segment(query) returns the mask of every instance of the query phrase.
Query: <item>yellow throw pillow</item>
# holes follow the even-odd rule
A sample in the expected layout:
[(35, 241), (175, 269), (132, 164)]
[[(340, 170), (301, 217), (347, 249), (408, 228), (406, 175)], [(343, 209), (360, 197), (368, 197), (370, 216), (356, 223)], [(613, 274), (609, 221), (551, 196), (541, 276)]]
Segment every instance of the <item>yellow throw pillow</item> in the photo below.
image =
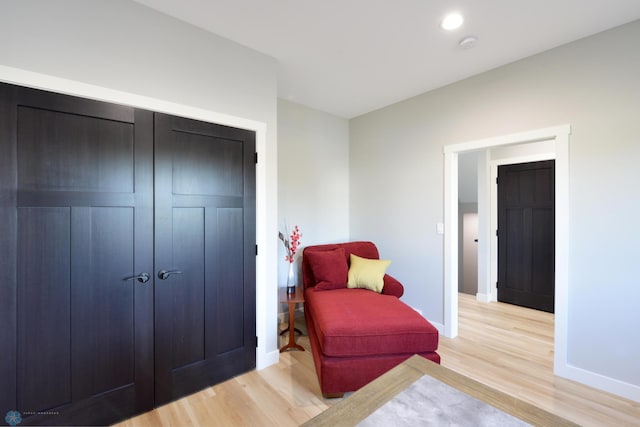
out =
[(383, 279), (387, 269), (391, 262), (390, 260), (383, 260), (362, 258), (350, 253), (350, 267), (348, 273), (348, 288), (364, 288), (372, 290), (381, 294), (384, 284)]

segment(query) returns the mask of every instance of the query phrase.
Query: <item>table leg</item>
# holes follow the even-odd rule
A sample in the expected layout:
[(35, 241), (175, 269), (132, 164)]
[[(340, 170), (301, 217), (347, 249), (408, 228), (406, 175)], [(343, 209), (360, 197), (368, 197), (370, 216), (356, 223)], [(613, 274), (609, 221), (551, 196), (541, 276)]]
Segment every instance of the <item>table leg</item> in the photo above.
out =
[[(287, 328), (281, 331), (279, 335), (281, 336), (290, 331), (289, 327), (287, 327)], [(299, 334), (302, 335), (303, 335), (302, 331), (300, 329), (296, 328), (294, 328), (294, 332)]]
[(287, 345), (283, 346), (280, 350), (281, 353), (289, 349), (296, 349), (301, 351), (305, 351), (303, 347), (295, 343), (295, 331), (299, 331), (294, 327), (295, 317), (295, 309), (296, 303), (288, 303), (289, 313), (289, 325), (288, 329), (282, 332), (281, 335), (288, 330), (289, 332), (289, 341)]

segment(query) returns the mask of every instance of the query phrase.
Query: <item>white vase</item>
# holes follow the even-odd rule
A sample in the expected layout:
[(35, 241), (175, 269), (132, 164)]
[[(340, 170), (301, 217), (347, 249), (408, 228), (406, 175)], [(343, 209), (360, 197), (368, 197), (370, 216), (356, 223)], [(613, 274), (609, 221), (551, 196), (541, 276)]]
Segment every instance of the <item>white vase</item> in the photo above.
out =
[(287, 292), (292, 294), (295, 290), (296, 282), (295, 284), (294, 268), (294, 264), (290, 262), (289, 267), (287, 279)]

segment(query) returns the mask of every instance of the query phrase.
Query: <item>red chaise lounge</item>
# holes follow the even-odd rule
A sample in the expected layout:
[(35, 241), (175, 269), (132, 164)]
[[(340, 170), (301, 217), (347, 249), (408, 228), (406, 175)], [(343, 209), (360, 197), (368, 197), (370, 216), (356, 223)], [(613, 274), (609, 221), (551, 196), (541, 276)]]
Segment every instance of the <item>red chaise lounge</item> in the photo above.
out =
[(351, 242), (347, 243), (310, 246), (304, 248), (302, 262), (303, 283), (305, 290), (305, 316), (315, 365), (323, 397), (340, 397), (346, 392), (355, 391), (413, 355), (418, 354), (437, 363), (441, 360), (436, 350), (438, 346), (438, 330), (417, 312), (398, 299), (405, 292), (402, 284), (392, 277), (384, 274), (382, 293), (360, 288), (347, 288), (347, 276), (350, 265), (350, 255), (376, 260), (380, 258), (376, 246), (371, 242)]

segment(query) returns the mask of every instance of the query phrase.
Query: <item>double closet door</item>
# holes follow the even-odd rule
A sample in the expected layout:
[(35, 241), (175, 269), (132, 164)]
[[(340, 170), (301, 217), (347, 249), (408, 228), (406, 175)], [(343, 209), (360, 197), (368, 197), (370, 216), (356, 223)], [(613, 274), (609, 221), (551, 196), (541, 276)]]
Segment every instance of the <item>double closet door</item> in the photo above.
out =
[(9, 85), (0, 83), (0, 379), (0, 413), (19, 411), (23, 425), (104, 425), (133, 415), (255, 368), (255, 136), (253, 132), (110, 104)]

